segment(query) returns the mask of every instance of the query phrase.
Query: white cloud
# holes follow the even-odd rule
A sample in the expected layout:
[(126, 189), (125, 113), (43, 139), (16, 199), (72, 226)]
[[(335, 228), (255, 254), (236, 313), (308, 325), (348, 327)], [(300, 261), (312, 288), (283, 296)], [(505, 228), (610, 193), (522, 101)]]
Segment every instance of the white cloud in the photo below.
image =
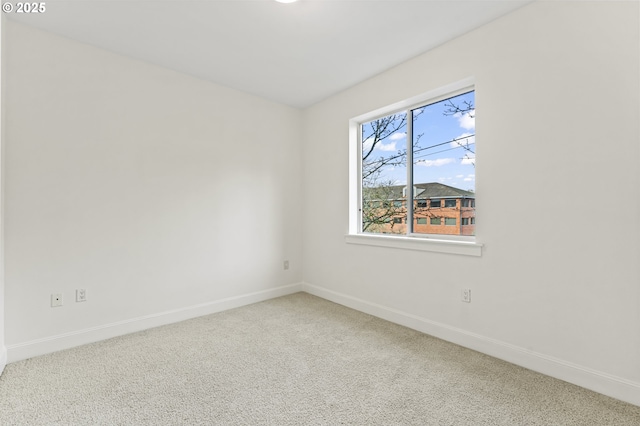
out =
[(396, 151), (396, 143), (394, 142), (387, 144), (380, 144), (376, 145), (376, 148), (377, 150), (389, 152), (390, 151)]
[(364, 141), (363, 142), (363, 152), (368, 152), (371, 148), (373, 144), (373, 138), (369, 138)]
[(441, 159), (431, 160), (418, 160), (417, 165), (427, 167), (437, 166), (435, 167), (441, 166), (455, 162), (455, 158), (439, 158)]
[(474, 181), (474, 178), (470, 178), (468, 177), (463, 180), (467, 182)]
[(398, 140), (406, 138), (406, 133), (400, 132), (399, 132), (392, 134), (390, 137), (391, 140)]
[(456, 137), (454, 141), (450, 142), (450, 146), (453, 148), (457, 148), (462, 146), (466, 146), (467, 147), (471, 145), (475, 144), (475, 136), (474, 136), (470, 133), (464, 132), (466, 133), (461, 134), (460, 136)]
[(467, 177), (471, 178), (475, 178), (475, 174), (471, 174), (467, 175)]
[(466, 157), (462, 159), (460, 164), (465, 165), (471, 165), (475, 164), (475, 157)]
[(453, 116), (458, 119), (459, 125), (462, 128), (466, 130), (475, 130), (475, 109), (463, 114), (461, 113), (457, 113)]
[(457, 175), (454, 177), (458, 178), (462, 178), (465, 176), (463, 175)]

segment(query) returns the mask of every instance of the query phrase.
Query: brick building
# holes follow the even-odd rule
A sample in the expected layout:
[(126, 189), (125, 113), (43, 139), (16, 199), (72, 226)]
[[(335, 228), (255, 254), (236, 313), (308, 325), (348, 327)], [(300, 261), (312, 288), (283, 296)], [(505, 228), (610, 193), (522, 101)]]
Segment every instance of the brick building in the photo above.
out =
[[(475, 193), (439, 183), (433, 183), (414, 184), (414, 204), (413, 232), (421, 234), (466, 235), (475, 235)], [(383, 233), (406, 233), (406, 186), (401, 185), (375, 188), (363, 188), (363, 228), (364, 232)]]

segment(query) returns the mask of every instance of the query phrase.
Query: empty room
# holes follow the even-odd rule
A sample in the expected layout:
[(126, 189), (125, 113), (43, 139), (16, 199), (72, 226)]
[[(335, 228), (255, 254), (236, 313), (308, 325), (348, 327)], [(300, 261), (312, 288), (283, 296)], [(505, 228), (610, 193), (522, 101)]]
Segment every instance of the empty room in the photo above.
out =
[(6, 0), (1, 20), (0, 425), (338, 425), (640, 425), (640, 121), (640, 1), (488, 0), (231, 0), (56, 0), (28, 3)]

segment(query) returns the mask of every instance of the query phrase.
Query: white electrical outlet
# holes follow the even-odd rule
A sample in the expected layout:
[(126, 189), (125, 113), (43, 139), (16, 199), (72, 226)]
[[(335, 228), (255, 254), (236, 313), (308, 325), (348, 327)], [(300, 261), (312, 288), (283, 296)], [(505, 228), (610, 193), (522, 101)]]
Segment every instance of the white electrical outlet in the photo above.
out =
[(86, 289), (77, 289), (76, 292), (76, 302), (85, 302), (87, 299)]
[(58, 307), (63, 306), (63, 294), (59, 293), (60, 294), (52, 294), (51, 297), (51, 307)]
[(284, 270), (288, 270), (289, 268), (289, 262), (290, 261), (286, 260), (284, 262)]
[(471, 289), (466, 288), (462, 290), (461, 299), (463, 302), (470, 303), (471, 301)]

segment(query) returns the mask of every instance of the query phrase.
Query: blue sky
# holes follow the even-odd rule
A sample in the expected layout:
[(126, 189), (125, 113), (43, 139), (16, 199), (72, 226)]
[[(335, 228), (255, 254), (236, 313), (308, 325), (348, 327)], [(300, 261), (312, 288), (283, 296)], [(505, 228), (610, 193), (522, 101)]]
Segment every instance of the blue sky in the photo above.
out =
[[(473, 164), (475, 160), (475, 109), (469, 114), (444, 115), (447, 99), (415, 110), (423, 112), (414, 120), (414, 141), (420, 135), (414, 154), (414, 183), (438, 182), (465, 190), (475, 190), (475, 169)], [(373, 154), (376, 158), (394, 155), (406, 147), (406, 129), (402, 129), (386, 139), (376, 147)], [(392, 181), (396, 184), (406, 184), (406, 166), (385, 167), (381, 181)], [(454, 104), (464, 107), (464, 100), (475, 106), (474, 91), (450, 99)], [(462, 148), (461, 144), (465, 145), (467, 149)]]

